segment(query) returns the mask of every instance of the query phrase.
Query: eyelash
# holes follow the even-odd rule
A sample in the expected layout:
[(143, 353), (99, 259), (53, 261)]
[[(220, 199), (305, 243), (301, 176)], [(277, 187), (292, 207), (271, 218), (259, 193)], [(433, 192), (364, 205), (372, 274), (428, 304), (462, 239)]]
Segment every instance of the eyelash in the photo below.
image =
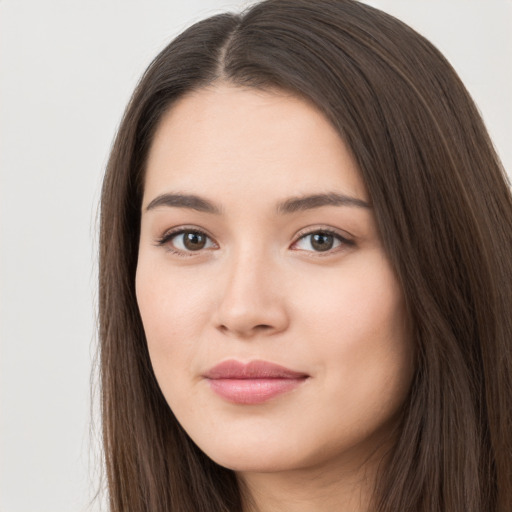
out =
[[(167, 251), (180, 256), (191, 257), (209, 249), (200, 249), (196, 251), (185, 251), (174, 248), (169, 242), (178, 236), (187, 233), (192, 233), (205, 237), (216, 245), (212, 238), (205, 232), (196, 228), (179, 227), (166, 233), (155, 242), (157, 246), (165, 247)], [(331, 236), (343, 246), (352, 247), (356, 245), (354, 241), (342, 236), (338, 232), (328, 228), (318, 228), (314, 230), (299, 232), (296, 239), (291, 246), (296, 245), (299, 241), (316, 234), (319, 234)], [(339, 251), (335, 248), (324, 251), (303, 251), (315, 254), (315, 256), (328, 256)]]
[(320, 234), (334, 237), (334, 240), (339, 242), (339, 246), (336, 248), (331, 248), (327, 250), (323, 251), (315, 251), (313, 250), (304, 252), (313, 254), (317, 257), (329, 256), (335, 253), (339, 252), (340, 248), (352, 247), (356, 245), (354, 241), (343, 236), (338, 232), (334, 230), (327, 228), (317, 228), (313, 230), (306, 230), (299, 232), (296, 239), (291, 246), (296, 245), (300, 241), (316, 234)]
[(166, 250), (174, 254), (187, 257), (196, 255), (205, 249), (194, 251), (183, 251), (175, 248), (169, 243), (175, 238), (180, 235), (187, 233), (192, 233), (206, 237), (209, 241), (213, 239), (210, 236), (202, 230), (195, 228), (180, 227), (165, 233), (162, 237), (157, 240), (157, 246), (165, 247)]

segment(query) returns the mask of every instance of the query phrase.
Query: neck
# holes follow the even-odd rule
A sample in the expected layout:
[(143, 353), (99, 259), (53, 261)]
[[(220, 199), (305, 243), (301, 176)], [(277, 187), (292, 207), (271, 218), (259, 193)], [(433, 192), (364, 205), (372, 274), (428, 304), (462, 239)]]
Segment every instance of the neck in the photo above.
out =
[(376, 475), (376, 464), (350, 471), (345, 468), (327, 468), (323, 465), (317, 468), (307, 468), (298, 470), (263, 473), (250, 472), (238, 474), (243, 496), (243, 512), (322, 512), (335, 510), (339, 512), (368, 512)]

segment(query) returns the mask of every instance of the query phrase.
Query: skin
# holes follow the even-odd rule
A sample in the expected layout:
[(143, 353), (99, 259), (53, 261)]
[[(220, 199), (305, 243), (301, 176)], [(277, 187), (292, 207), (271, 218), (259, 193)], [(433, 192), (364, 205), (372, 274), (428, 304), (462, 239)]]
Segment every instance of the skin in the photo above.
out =
[[(150, 150), (145, 180), (136, 291), (154, 372), (171, 410), (194, 441), (212, 460), (235, 471), (246, 493), (246, 510), (287, 511), (345, 510), (352, 512), (367, 510), (377, 465), (393, 441), (395, 426), (412, 381), (413, 350), (402, 292), (381, 244), (370, 200), (352, 155), (328, 120), (312, 104), (284, 92), (243, 89), (222, 83), (185, 95), (161, 119)], [(203, 375), (207, 370), (226, 359), (269, 361), (309, 375), (297, 388), (258, 405), (234, 404), (215, 394)], [(285, 213), (279, 212), (275, 206), (291, 198), (328, 193), (342, 194), (368, 204), (327, 205)], [(217, 214), (175, 205), (148, 206), (162, 194), (195, 194), (217, 206)], [(182, 235), (164, 238), (174, 227), (200, 231), (209, 236), (202, 250), (188, 250)], [(328, 229), (336, 233), (331, 250), (320, 251), (312, 245), (311, 233)]]

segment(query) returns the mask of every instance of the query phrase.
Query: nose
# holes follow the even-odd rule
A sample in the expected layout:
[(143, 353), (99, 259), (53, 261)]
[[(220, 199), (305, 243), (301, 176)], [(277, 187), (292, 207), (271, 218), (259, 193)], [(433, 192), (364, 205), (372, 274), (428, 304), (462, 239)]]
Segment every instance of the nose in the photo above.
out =
[(258, 336), (268, 336), (285, 331), (289, 324), (289, 318), (281, 273), (279, 268), (263, 255), (249, 254), (241, 255), (226, 263), (225, 276), (215, 317), (216, 327), (224, 334), (246, 339)]

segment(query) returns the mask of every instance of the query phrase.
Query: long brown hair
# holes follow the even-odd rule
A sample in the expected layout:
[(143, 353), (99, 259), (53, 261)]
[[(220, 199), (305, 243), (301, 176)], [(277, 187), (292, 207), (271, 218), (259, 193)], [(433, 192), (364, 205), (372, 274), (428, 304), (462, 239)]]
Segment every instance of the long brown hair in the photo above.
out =
[(100, 340), (103, 434), (111, 512), (216, 512), (241, 510), (241, 493), (233, 472), (214, 463), (195, 446), (173, 416), (153, 375), (134, 290), (145, 158), (162, 114), (183, 94), (221, 80), (238, 86), (286, 89), (315, 103), (333, 124), (352, 151), (372, 201), (382, 241), (401, 284), (413, 328), (417, 354), (415, 378), (403, 414), (400, 436), (375, 485), (374, 510), (381, 512), (503, 512), (512, 510), (512, 204), (509, 184), (476, 107), (451, 66), (431, 44), (407, 26), (385, 13), (351, 0), (268, 0), (254, 6), (241, 15), (223, 14), (199, 22), (180, 35), (156, 57), (143, 76), (127, 108), (112, 149), (102, 192), (100, 247)]

